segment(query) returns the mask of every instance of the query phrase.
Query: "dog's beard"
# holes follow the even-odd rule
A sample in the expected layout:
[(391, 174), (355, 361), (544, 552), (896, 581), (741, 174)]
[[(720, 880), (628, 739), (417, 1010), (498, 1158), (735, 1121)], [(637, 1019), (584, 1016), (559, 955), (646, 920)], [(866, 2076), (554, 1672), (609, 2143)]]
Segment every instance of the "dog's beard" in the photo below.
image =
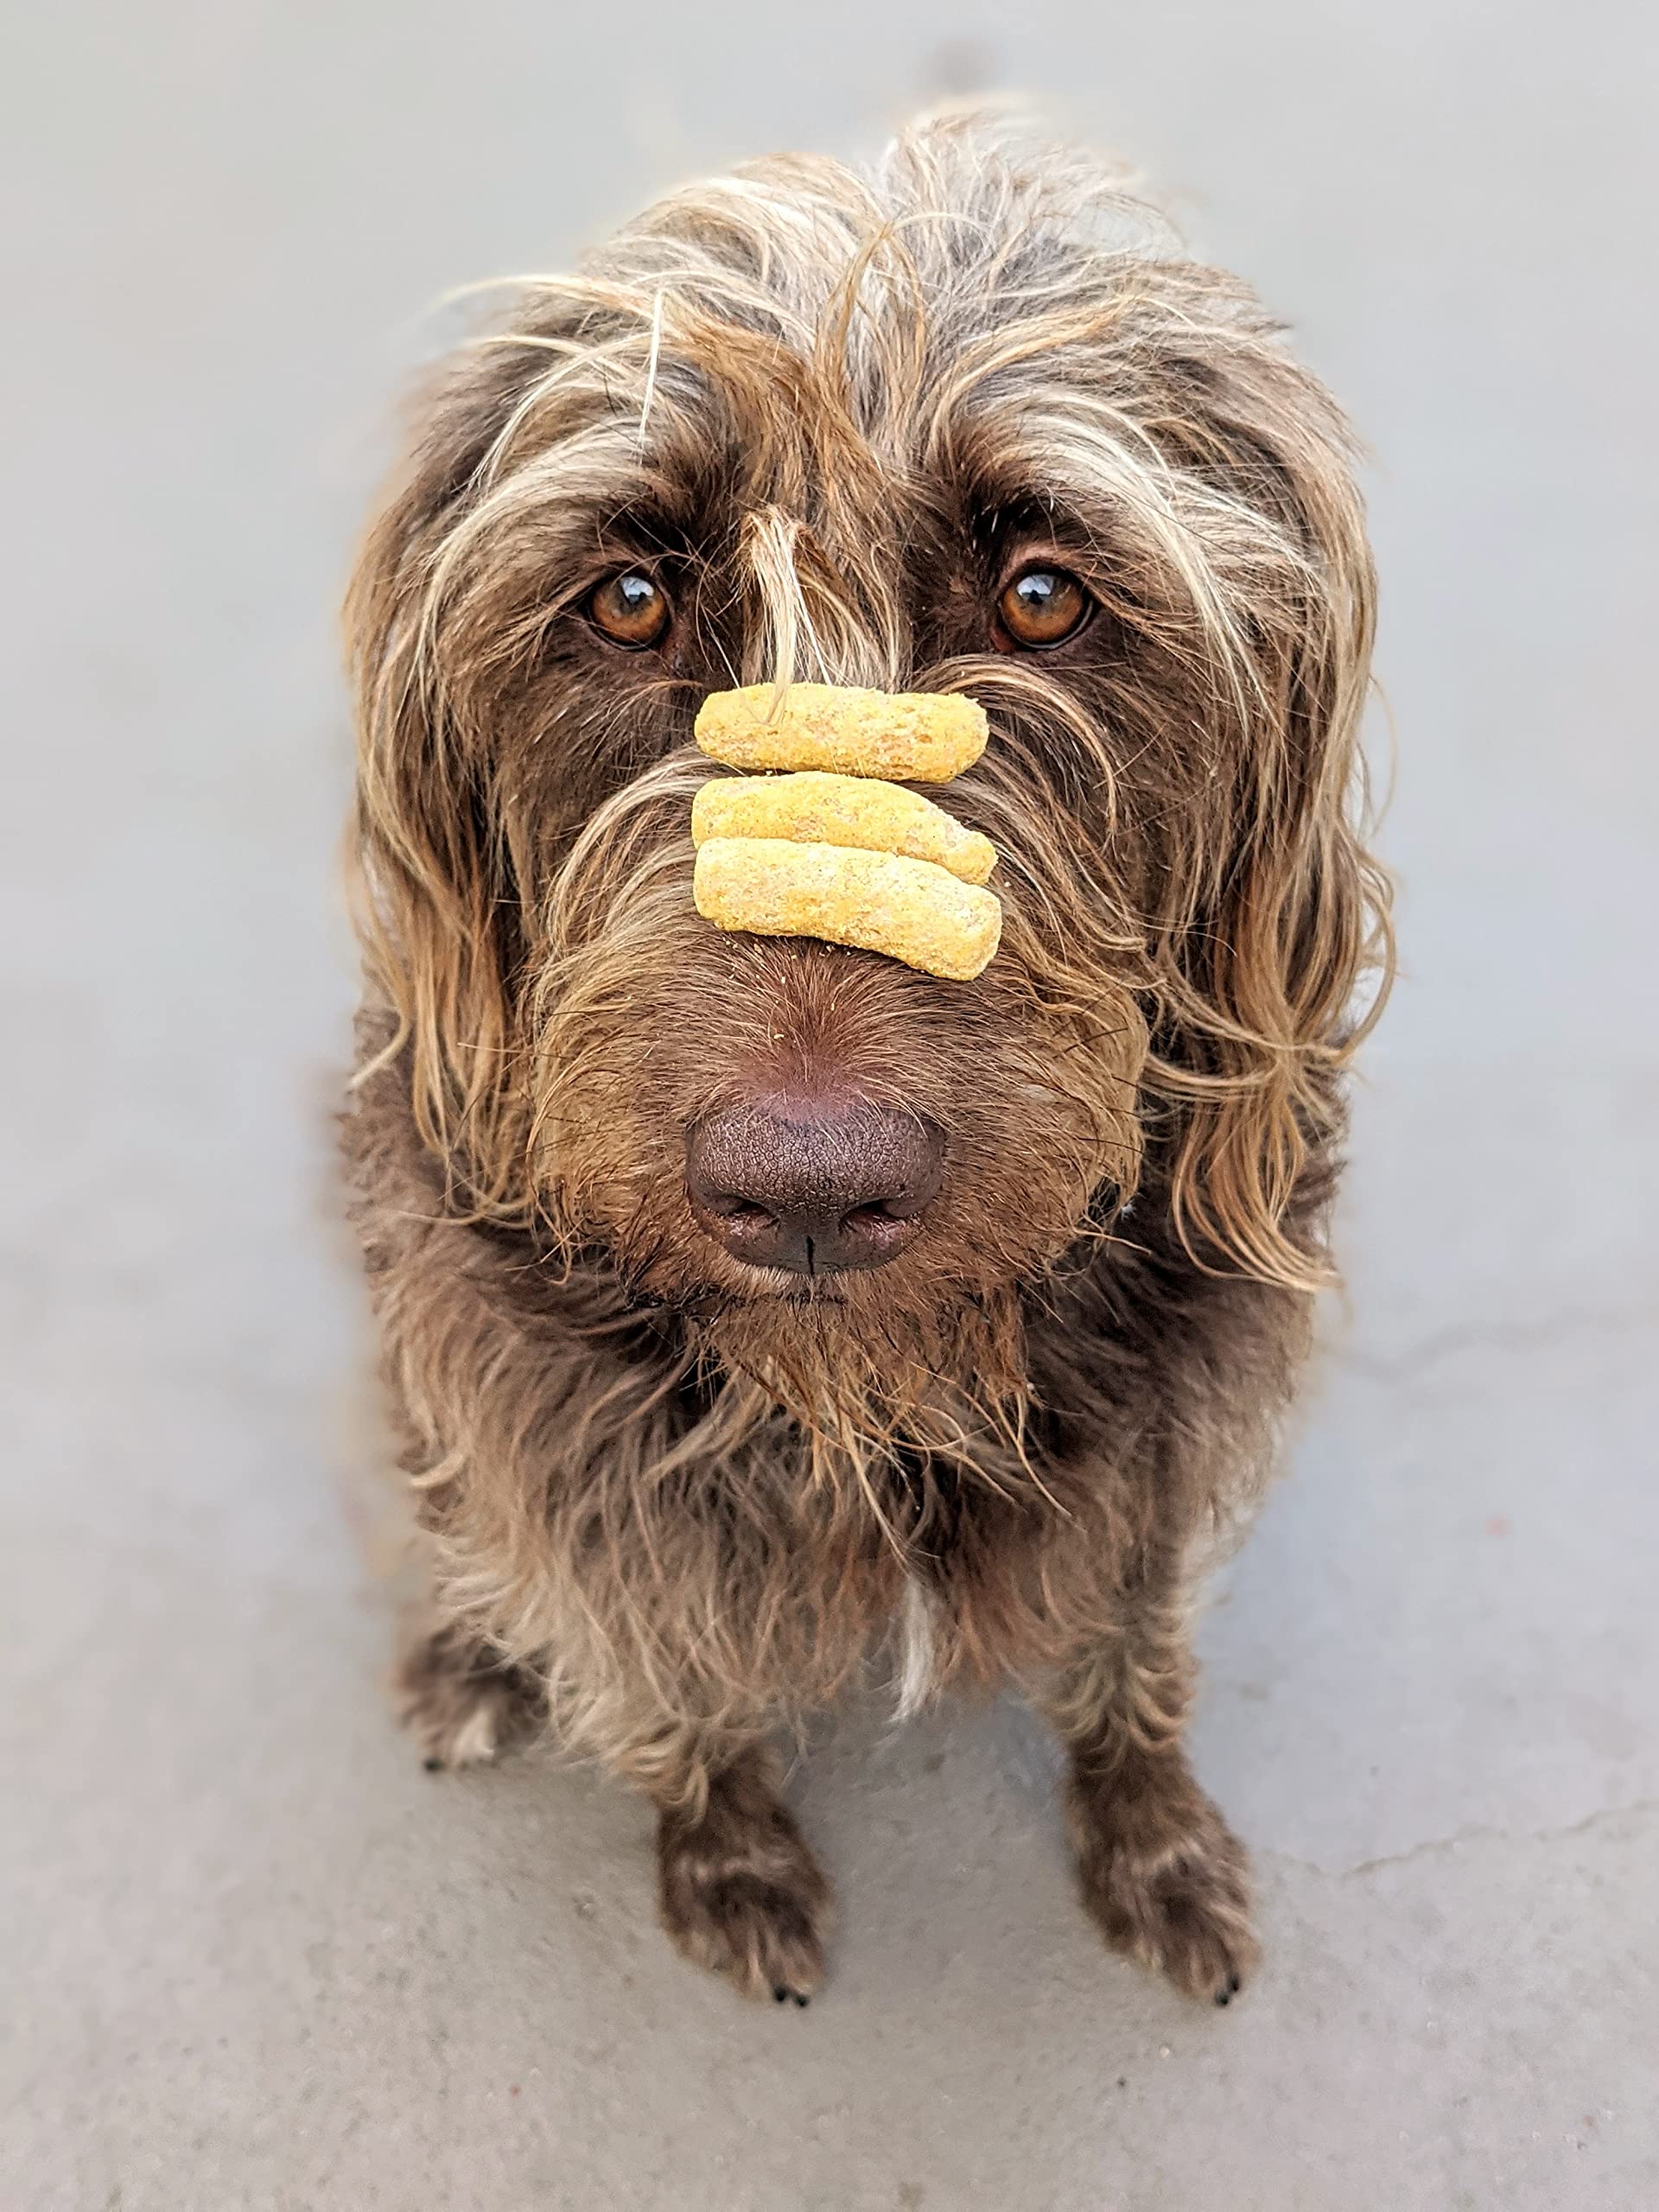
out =
[(1005, 1434), (1022, 1420), (1027, 1389), (1023, 1319), (1019, 1293), (1013, 1284), (991, 1285), (971, 1294), (957, 1289), (922, 1302), (897, 1296), (879, 1275), (842, 1275), (798, 1293), (725, 1300), (687, 1317), (698, 1350), (726, 1372), (750, 1379), (811, 1433), (845, 1446), (961, 1452), (976, 1438)]
[(918, 1309), (880, 1296), (878, 1278), (866, 1276), (817, 1287), (808, 1294), (733, 1300), (684, 1315), (689, 1353), (715, 1382), (721, 1421), (735, 1433), (772, 1433), (781, 1415), (804, 1455), (805, 1478), (849, 1498), (861, 1497), (889, 1543), (906, 1560), (933, 1547), (963, 1491), (993, 1491), (1011, 1500), (1041, 1491), (1024, 1443), (1028, 1400), (1022, 1302), (1013, 1285)]

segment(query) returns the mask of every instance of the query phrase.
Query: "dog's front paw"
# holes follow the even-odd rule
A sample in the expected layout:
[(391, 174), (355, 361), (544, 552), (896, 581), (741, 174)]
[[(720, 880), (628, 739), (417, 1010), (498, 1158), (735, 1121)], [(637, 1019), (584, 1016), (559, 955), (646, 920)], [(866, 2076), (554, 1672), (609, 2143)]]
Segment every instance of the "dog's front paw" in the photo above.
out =
[(823, 1943), (830, 1907), (830, 1885), (790, 1815), (768, 1790), (734, 1789), (716, 1783), (705, 1816), (694, 1823), (665, 1815), (658, 1839), (663, 1923), (675, 1945), (688, 1960), (728, 1979), (742, 1995), (805, 2005), (824, 1979)]
[(398, 1718), (417, 1739), (429, 1770), (437, 1771), (489, 1763), (503, 1751), (519, 1746), (538, 1732), (547, 1717), (542, 1684), (529, 1669), (508, 1662), (463, 1624), (449, 1623), (412, 1638), (399, 1660), (395, 1686)]
[(1073, 1778), (1069, 1810), (1085, 1906), (1112, 1948), (1165, 1975), (1184, 1993), (1224, 2006), (1231, 2001), (1260, 1955), (1251, 1919), (1247, 1855), (1215, 1808), (1183, 1772), (1168, 1779), (1145, 1777), (1110, 1790)]

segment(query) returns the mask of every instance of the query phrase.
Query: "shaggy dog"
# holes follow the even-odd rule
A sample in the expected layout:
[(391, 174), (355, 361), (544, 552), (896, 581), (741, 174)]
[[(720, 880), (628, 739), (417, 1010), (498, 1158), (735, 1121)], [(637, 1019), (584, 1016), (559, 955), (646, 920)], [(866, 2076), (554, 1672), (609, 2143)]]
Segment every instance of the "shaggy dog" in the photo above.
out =
[[(680, 1949), (748, 1993), (806, 1998), (822, 1980), (829, 1886), (780, 1796), (774, 1738), (874, 1665), (888, 1667), (907, 1711), (956, 1683), (1016, 1684), (1058, 1732), (1084, 1901), (1109, 1943), (1224, 2004), (1254, 1960), (1244, 1854), (1186, 1764), (1193, 1580), (1262, 1488), (1311, 1330), (1361, 983), (1388, 968), (1386, 887), (1362, 844), (1357, 728), (1367, 689), (1374, 584), (1344, 422), (1244, 287), (1190, 258), (1111, 170), (995, 119), (957, 114), (917, 126), (870, 172), (782, 157), (668, 196), (572, 276), (524, 279), (505, 322), (462, 346), (419, 397), (406, 462), (369, 535), (348, 604), (360, 734), (355, 837), (369, 978), (346, 1151), (394, 1404), (430, 1565), (431, 1605), (400, 1669), (405, 1713), (434, 1767), (484, 1759), (543, 1730), (632, 1780), (657, 1807), (662, 1912)], [(993, 738), (949, 804), (997, 846), (1003, 949), (977, 982), (939, 982), (866, 951), (716, 932), (692, 906), (693, 715), (711, 689), (791, 678), (976, 696)]]

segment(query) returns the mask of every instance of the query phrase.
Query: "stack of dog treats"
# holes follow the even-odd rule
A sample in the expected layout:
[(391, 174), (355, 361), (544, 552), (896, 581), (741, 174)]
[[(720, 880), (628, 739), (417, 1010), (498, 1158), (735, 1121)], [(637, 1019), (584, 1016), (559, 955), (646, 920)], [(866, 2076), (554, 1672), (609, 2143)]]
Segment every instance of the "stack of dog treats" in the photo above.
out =
[(695, 799), (691, 826), (697, 853), (693, 894), (700, 914), (723, 929), (778, 936), (803, 936), (876, 951), (934, 976), (962, 981), (977, 977), (995, 954), (1001, 928), (1001, 904), (984, 886), (997, 860), (994, 847), (926, 798), (893, 781), (945, 784), (977, 760), (988, 741), (988, 720), (978, 703), (961, 695), (899, 695), (798, 683), (782, 691), (766, 684), (709, 696), (696, 717), (696, 739), (702, 751), (728, 766), (761, 772), (710, 780)]

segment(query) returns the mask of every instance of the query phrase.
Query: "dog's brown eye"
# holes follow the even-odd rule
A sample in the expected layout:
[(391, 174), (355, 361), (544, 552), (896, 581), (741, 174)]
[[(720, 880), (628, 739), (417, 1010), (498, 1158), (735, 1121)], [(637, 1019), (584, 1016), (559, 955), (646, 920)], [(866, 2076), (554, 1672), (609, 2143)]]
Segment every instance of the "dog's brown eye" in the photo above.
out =
[(1075, 634), (1088, 619), (1095, 602), (1077, 578), (1064, 569), (1037, 566), (1025, 570), (1006, 587), (997, 602), (997, 622), (1009, 646), (1040, 649), (1058, 645)]
[(660, 644), (669, 626), (670, 607), (666, 595), (651, 577), (639, 571), (626, 571), (600, 584), (587, 601), (587, 612), (594, 626), (611, 641), (630, 649), (646, 649)]

